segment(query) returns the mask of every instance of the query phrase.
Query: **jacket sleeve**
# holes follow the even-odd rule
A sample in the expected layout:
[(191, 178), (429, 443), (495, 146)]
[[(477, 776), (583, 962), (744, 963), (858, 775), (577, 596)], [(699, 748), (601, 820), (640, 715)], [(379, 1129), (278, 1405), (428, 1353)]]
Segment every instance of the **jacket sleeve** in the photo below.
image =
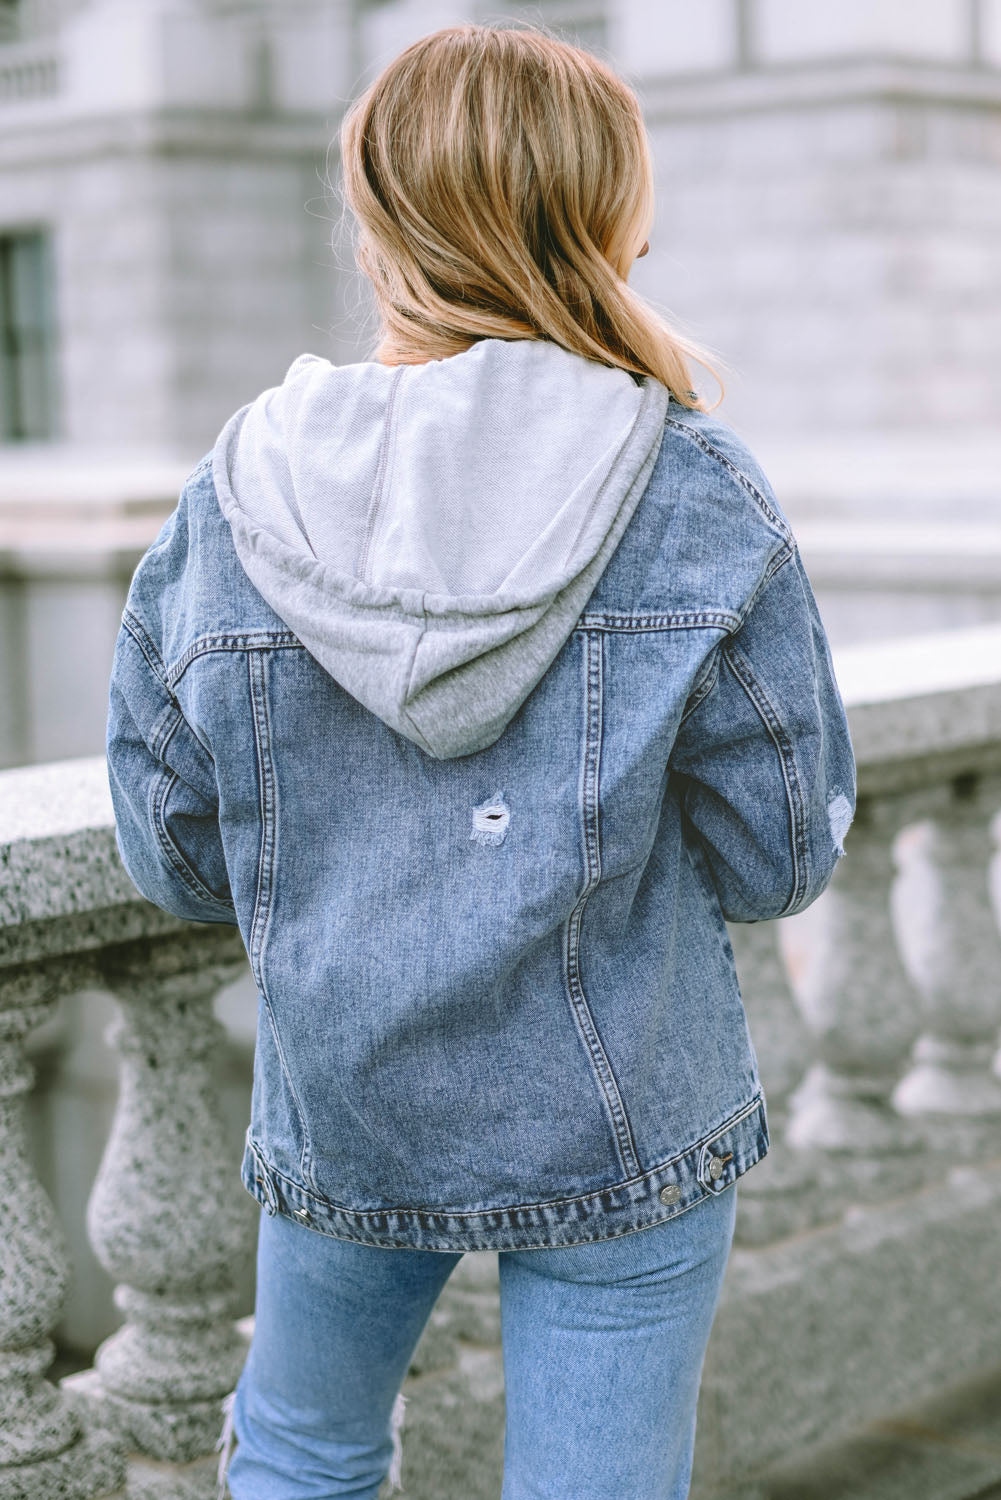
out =
[(213, 759), (191, 729), (169, 687), (163, 664), (141, 623), (126, 609), (115, 649), (110, 685), (106, 746), (108, 775), (116, 825), (116, 844), (127, 873), (146, 900), (177, 916), (203, 922), (237, 924), (218, 820), (218, 796)]
[(855, 764), (846, 717), (833, 669), (830, 650), (807, 575), (794, 544), (757, 593), (738, 630), (719, 644), (688, 701), (670, 762), (686, 823), (686, 838), (695, 858), (706, 866), (726, 920), (748, 922), (787, 916), (808, 906), (825, 889), (844, 850), (842, 843), (855, 811)]

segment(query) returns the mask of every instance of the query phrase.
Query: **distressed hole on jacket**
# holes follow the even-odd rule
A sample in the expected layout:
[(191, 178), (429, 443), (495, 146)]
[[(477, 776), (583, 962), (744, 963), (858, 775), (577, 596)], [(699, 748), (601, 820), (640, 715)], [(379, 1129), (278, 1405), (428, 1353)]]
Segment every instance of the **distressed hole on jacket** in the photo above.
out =
[(471, 839), (484, 845), (495, 846), (501, 844), (505, 839), (510, 819), (510, 810), (504, 801), (503, 794), (499, 792), (487, 801), (474, 808), (472, 818)]
[(852, 804), (843, 793), (837, 793), (828, 804), (828, 812), (831, 835), (837, 855), (841, 856), (845, 853), (843, 845), (845, 836), (852, 822), (853, 812)]

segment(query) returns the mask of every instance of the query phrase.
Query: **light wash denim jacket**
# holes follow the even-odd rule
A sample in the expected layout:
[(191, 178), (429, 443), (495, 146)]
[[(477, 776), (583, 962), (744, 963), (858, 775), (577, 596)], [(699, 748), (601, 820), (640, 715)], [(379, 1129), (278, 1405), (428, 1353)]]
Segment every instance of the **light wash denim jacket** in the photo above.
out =
[(754, 460), (726, 424), (670, 402), (663, 387), (529, 341), (488, 341), (429, 367), (334, 366), (303, 355), (281, 385), (237, 413), (185, 483), (178, 505), (138, 565), (123, 614), (110, 687), (107, 756), (121, 858), (141, 894), (179, 917), (238, 925), (260, 995), (257, 1048), (243, 1183), (262, 1206), (332, 1235), (377, 1246), (447, 1251), (551, 1247), (615, 1237), (668, 1219), (729, 1186), (768, 1150), (765, 1106), (725, 925), (799, 912), (828, 885), (855, 807), (855, 773), (846, 721), (817, 607), (787, 522)]

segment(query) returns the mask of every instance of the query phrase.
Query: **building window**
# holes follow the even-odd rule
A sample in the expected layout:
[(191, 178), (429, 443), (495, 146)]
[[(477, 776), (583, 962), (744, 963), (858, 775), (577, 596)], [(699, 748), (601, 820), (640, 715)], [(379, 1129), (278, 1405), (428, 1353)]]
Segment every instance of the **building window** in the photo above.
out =
[(56, 427), (53, 370), (53, 306), (50, 238), (43, 232), (25, 232), (0, 235), (0, 441), (40, 441), (55, 437)]

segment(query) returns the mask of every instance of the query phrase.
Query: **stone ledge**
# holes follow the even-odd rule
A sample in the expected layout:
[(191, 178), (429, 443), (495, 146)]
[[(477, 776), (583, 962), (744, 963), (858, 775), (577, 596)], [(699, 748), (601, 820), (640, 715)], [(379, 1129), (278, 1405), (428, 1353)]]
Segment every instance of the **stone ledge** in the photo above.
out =
[(0, 966), (83, 952), (135, 938), (190, 930), (193, 925), (158, 909), (139, 895), (121, 864), (116, 847), (111, 799), (104, 756), (93, 756), (0, 772)]
[(980, 67), (950, 65), (888, 57), (879, 58), (835, 59), (774, 64), (740, 71), (707, 71), (700, 74), (647, 77), (632, 73), (630, 81), (640, 97), (646, 118), (653, 124), (689, 118), (822, 108), (869, 101), (891, 104), (917, 101), (994, 111), (1001, 100), (1001, 73)]
[(858, 764), (860, 793), (890, 792), (949, 779), (960, 774), (997, 771), (1001, 766), (1001, 625), (985, 625), (967, 629), (912, 636), (871, 645), (844, 647), (834, 653), (835, 668), (847, 710)]
[[(817, 1449), (777, 1468), (758, 1486), (758, 1500), (997, 1500), (1001, 1495), (1001, 1369), (952, 1390), (893, 1419), (878, 1420), (850, 1441)], [(749, 1500), (746, 1490), (741, 1489), (740, 1500)]]
[[(885, 1418), (996, 1365), (1001, 1316), (996, 1290), (996, 1247), (1001, 1227), (1001, 1162), (978, 1168), (958, 1168), (913, 1195), (853, 1211), (840, 1223), (761, 1249), (738, 1248), (732, 1254), (723, 1298), (708, 1349), (700, 1403), (700, 1426), (692, 1500), (706, 1500), (748, 1476), (755, 1480), (771, 1466), (803, 1448), (857, 1433), (875, 1418)], [(785, 1361), (775, 1357), (783, 1349), (791, 1352)]]

